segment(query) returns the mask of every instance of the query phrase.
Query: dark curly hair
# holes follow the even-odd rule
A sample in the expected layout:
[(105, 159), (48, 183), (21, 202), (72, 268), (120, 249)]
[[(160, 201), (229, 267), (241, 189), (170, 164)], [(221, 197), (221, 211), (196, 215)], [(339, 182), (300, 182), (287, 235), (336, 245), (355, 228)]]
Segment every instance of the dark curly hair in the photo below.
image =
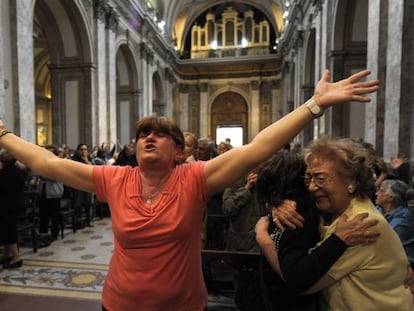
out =
[(294, 152), (279, 152), (261, 165), (258, 171), (258, 178), (256, 184), (256, 194), (258, 203), (264, 208), (268, 205), (269, 207), (278, 206), (283, 200), (287, 199), (295, 201), (301, 205), (310, 197), (305, 186), (303, 177), (305, 170), (305, 164), (301, 156)]
[(17, 160), (9, 152), (5, 150), (1, 150), (0, 153), (0, 160), (2, 163), (4, 168), (14, 166)]
[(149, 133), (152, 131), (157, 131), (161, 133), (166, 134), (172, 137), (177, 146), (182, 150), (184, 149), (184, 138), (183, 133), (178, 126), (174, 123), (172, 119), (165, 117), (149, 116), (138, 120), (135, 124), (135, 128), (136, 140), (137, 142), (141, 133)]

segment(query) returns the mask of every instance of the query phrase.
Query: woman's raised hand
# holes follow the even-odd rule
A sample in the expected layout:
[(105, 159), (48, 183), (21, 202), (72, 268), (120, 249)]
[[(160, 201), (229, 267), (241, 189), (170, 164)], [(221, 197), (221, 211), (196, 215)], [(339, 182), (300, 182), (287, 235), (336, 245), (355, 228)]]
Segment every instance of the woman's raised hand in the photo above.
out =
[(368, 102), (372, 99), (364, 95), (375, 92), (379, 89), (379, 80), (359, 81), (370, 74), (370, 70), (363, 70), (342, 80), (335, 82), (330, 82), (331, 74), (329, 70), (325, 70), (321, 79), (316, 86), (314, 93), (314, 98), (318, 105), (325, 109), (335, 104), (349, 101)]

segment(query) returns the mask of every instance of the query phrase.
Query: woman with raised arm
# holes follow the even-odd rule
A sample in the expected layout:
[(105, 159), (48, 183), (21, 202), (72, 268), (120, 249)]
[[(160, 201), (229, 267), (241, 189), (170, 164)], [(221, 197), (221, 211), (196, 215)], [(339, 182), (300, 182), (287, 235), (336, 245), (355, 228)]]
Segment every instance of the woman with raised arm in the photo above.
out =
[(204, 310), (207, 303), (207, 294), (202, 274), (199, 236), (202, 217), (206, 203), (211, 195), (231, 185), (292, 140), (312, 119), (319, 116), (328, 108), (336, 104), (350, 101), (369, 102), (365, 94), (377, 91), (379, 82), (375, 80), (359, 82), (371, 72), (364, 70), (345, 79), (334, 83), (329, 82), (331, 74), (326, 70), (316, 87), (314, 97), (281, 119), (264, 129), (248, 144), (228, 151), (208, 161), (200, 161), (190, 164), (174, 165), (185, 147), (182, 131), (169, 119), (162, 117), (146, 117), (136, 123), (136, 152), (139, 166), (134, 168), (127, 166), (93, 166), (61, 159), (44, 149), (28, 142), (9, 132), (0, 120), (0, 147), (5, 148), (22, 162), (42, 176), (61, 181), (67, 185), (81, 190), (96, 193), (98, 200), (109, 203), (115, 240), (115, 247), (104, 287), (102, 300), (103, 310), (136, 310), (138, 305), (140, 310)]

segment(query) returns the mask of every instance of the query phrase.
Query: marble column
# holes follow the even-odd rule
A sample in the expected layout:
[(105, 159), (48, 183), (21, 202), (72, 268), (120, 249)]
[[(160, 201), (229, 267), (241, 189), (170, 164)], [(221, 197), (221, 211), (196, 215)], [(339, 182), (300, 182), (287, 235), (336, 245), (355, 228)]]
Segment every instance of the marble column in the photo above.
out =
[(404, 16), (402, 40), (402, 59), (401, 68), (403, 68), (402, 73), (402, 80), (401, 93), (402, 95), (400, 105), (400, 129), (399, 133), (400, 137), (399, 151), (405, 153), (409, 158), (411, 162), (411, 167), (414, 167), (414, 128), (413, 124), (414, 116), (414, 106), (413, 102), (414, 96), (414, 47), (414, 33), (413, 29), (414, 25), (414, 1), (404, 1)]
[(0, 1), (0, 17), (1, 15), (0, 22), (0, 118), (3, 122), (7, 122), (5, 112), (5, 89), (8, 88), (8, 82), (5, 77), (4, 66), (5, 68), (5, 59), (3, 51), (5, 47), (4, 40), (4, 30), (8, 28), (5, 25), (9, 19), (8, 16), (8, 9), (6, 9), (6, 4), (9, 2)]
[(173, 99), (172, 97), (174, 84), (174, 80), (173, 71), (168, 67), (164, 69), (165, 81), (165, 90), (163, 95), (164, 101), (164, 106), (163, 104), (164, 110), (164, 115), (172, 118), (173, 116)]
[(12, 1), (10, 9), (11, 15), (11, 38), (13, 61), (13, 70), (14, 71), (13, 88), (14, 131), (23, 138), (31, 142), (35, 142), (35, 108), (34, 85), (34, 71), (33, 54), (27, 51), (33, 51), (33, 13), (32, 0), (22, 0), (20, 1)]
[(191, 131), (190, 122), (190, 115), (189, 100), (188, 85), (186, 84), (179, 84), (179, 107), (180, 113), (179, 124), (180, 128), (184, 131)]
[(107, 9), (103, 3), (100, 7), (96, 8), (95, 16), (98, 17), (94, 20), (95, 24), (95, 61), (96, 65), (95, 82), (96, 100), (92, 108), (92, 136), (95, 145), (106, 141), (108, 130), (108, 104), (109, 100), (108, 95), (111, 91), (108, 91), (108, 81), (109, 77), (106, 70), (107, 70), (108, 51), (106, 29), (106, 11)]
[(106, 22), (106, 43), (107, 51), (106, 55), (107, 59), (106, 66), (107, 64), (107, 78), (106, 78), (108, 86), (107, 87), (107, 109), (106, 124), (104, 128), (100, 131), (99, 136), (100, 139), (97, 143), (101, 144), (102, 142), (115, 143), (117, 140), (117, 115), (116, 92), (116, 53), (115, 42), (117, 26), (118, 25), (117, 18), (113, 11), (111, 11), (107, 13)]
[(200, 124), (199, 129), (200, 127), (200, 137), (210, 137), (211, 129), (210, 130), (211, 123), (210, 125), (211, 113), (210, 108), (208, 100), (208, 84), (206, 83), (200, 83), (200, 109), (199, 114)]
[(260, 105), (259, 101), (260, 97), (260, 81), (251, 81), (251, 103), (250, 107), (251, 111), (250, 112), (250, 125), (249, 127), (250, 131), (248, 134), (247, 142), (251, 141), (253, 137), (257, 135), (257, 134), (260, 130)]
[[(367, 52), (367, 68), (371, 70), (371, 77), (377, 77), (380, 70), (379, 67), (378, 57), (379, 53), (380, 37), (379, 30), (380, 32), (380, 6), (381, 0), (369, 0), (368, 21), (368, 25)], [(370, 142), (375, 146), (377, 142), (376, 139), (377, 121), (376, 123), (377, 107), (377, 93), (371, 95), (372, 101), (370, 104), (366, 105), (365, 131), (365, 135), (364, 140)]]
[[(328, 51), (331, 50), (329, 38), (330, 34), (329, 27), (329, 19), (331, 12), (332, 1), (324, 1), (318, 8), (316, 19), (316, 26), (315, 42), (315, 62), (316, 60), (315, 69), (315, 73), (314, 82), (319, 81), (323, 73), (327, 69), (331, 69), (328, 60)], [(312, 122), (312, 129), (313, 135), (312, 139), (315, 139), (319, 137), (320, 133), (326, 133), (332, 135), (333, 113), (333, 109), (329, 109), (322, 117)]]
[(153, 92), (155, 87), (154, 85), (154, 81), (153, 77), (156, 70), (157, 69), (154, 63), (154, 52), (148, 47), (147, 53), (146, 55), (147, 59), (146, 64), (147, 62), (147, 70), (144, 72), (145, 78), (147, 82), (147, 87), (146, 91), (147, 95), (147, 103), (146, 101), (147, 109), (147, 115), (154, 115), (154, 97)]
[(404, 0), (394, 0), (388, 2), (389, 9), (388, 14), (387, 56), (386, 60), (387, 66), (385, 85), (386, 99), (384, 122), (385, 124), (384, 139), (384, 145), (383, 156), (387, 159), (396, 155), (399, 150), (399, 138), (400, 116), (401, 89), (402, 65), (402, 36), (404, 9)]
[(141, 104), (139, 116), (141, 118), (145, 116), (148, 116), (150, 112), (149, 109), (149, 100), (148, 89), (149, 85), (148, 76), (147, 71), (148, 73), (148, 59), (147, 54), (148, 52), (146, 43), (142, 42), (140, 45), (140, 58), (141, 64), (139, 74), (140, 72), (141, 90), (142, 90), (141, 97)]

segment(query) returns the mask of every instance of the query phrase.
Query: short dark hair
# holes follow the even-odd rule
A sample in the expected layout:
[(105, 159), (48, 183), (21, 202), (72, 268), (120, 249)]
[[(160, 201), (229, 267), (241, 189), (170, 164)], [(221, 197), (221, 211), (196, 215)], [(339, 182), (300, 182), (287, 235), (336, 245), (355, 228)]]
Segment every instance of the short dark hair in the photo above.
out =
[(271, 206), (277, 206), (287, 199), (303, 203), (307, 200), (310, 205), (309, 195), (305, 185), (303, 177), (306, 170), (305, 163), (300, 155), (295, 152), (284, 152), (280, 151), (266, 161), (259, 167), (256, 185), (256, 194), (258, 203), (263, 207), (267, 204)]
[(135, 125), (136, 138), (137, 142), (141, 133), (149, 133), (152, 131), (157, 131), (161, 133), (169, 135), (173, 139), (177, 146), (182, 150), (184, 149), (184, 138), (183, 133), (180, 128), (176, 125), (172, 119), (165, 117), (148, 116), (137, 121)]
[(59, 154), (59, 148), (56, 146), (52, 144), (45, 146), (46, 149), (51, 150), (54, 155), (58, 156)]
[(4, 168), (5, 167), (9, 167), (14, 165), (16, 161), (16, 159), (12, 154), (5, 150), (2, 150), (0, 153), (0, 160), (2, 163)]
[(98, 148), (97, 153), (97, 157), (102, 158), (100, 159), (104, 159), (105, 158), (107, 153), (105, 149), (103, 148)]

